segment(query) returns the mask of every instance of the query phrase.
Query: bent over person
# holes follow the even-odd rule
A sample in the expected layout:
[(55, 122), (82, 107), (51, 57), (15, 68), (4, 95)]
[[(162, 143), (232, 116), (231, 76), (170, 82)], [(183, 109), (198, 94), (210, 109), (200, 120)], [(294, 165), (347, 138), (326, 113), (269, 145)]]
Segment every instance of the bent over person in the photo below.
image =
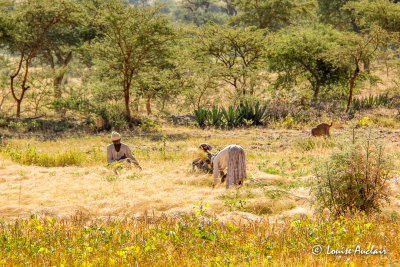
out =
[[(213, 173), (213, 186), (214, 188), (218, 181), (218, 175), (223, 173), (222, 171), (227, 168), (226, 181), (226, 188), (228, 188), (232, 185), (242, 185), (244, 180), (246, 177), (245, 154), (244, 150), (241, 146), (237, 145), (229, 145), (222, 150), (212, 159)], [(221, 183), (224, 179), (224, 175), (221, 181)]]
[(107, 160), (108, 164), (126, 159), (129, 163), (132, 162), (141, 169), (142, 169), (135, 157), (133, 155), (129, 146), (125, 144), (120, 142), (121, 138), (120, 134), (116, 132), (112, 132), (111, 137), (113, 144), (108, 145), (107, 148)]

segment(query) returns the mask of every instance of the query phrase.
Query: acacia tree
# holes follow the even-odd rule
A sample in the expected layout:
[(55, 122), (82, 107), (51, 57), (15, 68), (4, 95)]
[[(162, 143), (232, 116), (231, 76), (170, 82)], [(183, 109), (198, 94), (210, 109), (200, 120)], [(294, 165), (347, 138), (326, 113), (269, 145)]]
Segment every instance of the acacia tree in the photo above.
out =
[(110, 69), (117, 70), (120, 74), (119, 78), (121, 80), (125, 106), (125, 116), (128, 121), (131, 121), (131, 108), (130, 110), (132, 80), (143, 65), (165, 55), (165, 51), (170, 41), (173, 40), (175, 35), (166, 18), (158, 14), (159, 8), (137, 7), (127, 4), (125, 1), (113, 0), (102, 4), (99, 9), (95, 9), (96, 15), (96, 23), (99, 36), (94, 44), (93, 51), (96, 57), (107, 65)]
[(328, 56), (330, 53), (338, 49), (339, 44), (336, 40), (342, 33), (330, 28), (320, 25), (321, 26), (310, 28), (291, 28), (270, 36), (268, 41), (268, 45), (266, 51), (266, 59), (272, 71), (278, 72), (277, 86), (292, 84), (296, 84), (305, 79), (311, 85), (313, 92), (313, 102), (317, 101), (322, 87), (337, 84), (344, 84), (347, 80), (349, 68), (346, 64), (340, 64)]
[(258, 73), (262, 67), (261, 62), (264, 46), (264, 31), (253, 27), (244, 27), (246, 28), (236, 27), (231, 28), (217, 25), (208, 25), (201, 28), (195, 40), (195, 45), (198, 45), (198, 50), (203, 53), (202, 56), (207, 56), (216, 63), (216, 67), (219, 68), (220, 76), (224, 81), (234, 87), (239, 96), (247, 93), (254, 94), (255, 92), (254, 83), (250, 81), (256, 77), (253, 73)]
[(7, 22), (7, 37), (5, 43), (10, 52), (18, 57), (15, 67), (10, 76), (10, 88), (13, 99), (17, 102), (16, 115), (19, 119), (21, 111), (21, 104), (26, 92), (29, 88), (29, 71), (34, 59), (37, 57), (46, 40), (46, 35), (56, 26), (62, 24), (68, 24), (70, 21), (70, 13), (75, 10), (75, 6), (71, 1), (63, 0), (29, 0), (16, 3), (12, 11), (9, 11), (6, 18)]
[(233, 21), (247, 26), (255, 26), (261, 29), (267, 29), (275, 31), (289, 25), (295, 24), (295, 17), (300, 14), (305, 15), (310, 7), (310, 6), (307, 2), (303, 3), (292, 0), (237, 0), (234, 2), (234, 6), (238, 11), (238, 15), (232, 18)]
[(400, 32), (400, 5), (392, 2), (388, 0), (361, 0), (363, 1), (350, 2), (341, 9), (353, 12), (355, 18), (358, 24), (364, 28), (369, 29), (374, 25), (376, 25), (389, 32)]
[(84, 6), (82, 3), (76, 2), (76, 8), (73, 12), (69, 14), (69, 21), (68, 25), (62, 24), (57, 24), (49, 30), (45, 37), (45, 41), (42, 48), (40, 49), (41, 59), (45, 61), (51, 68), (53, 75), (53, 81), (54, 95), (57, 101), (62, 96), (61, 85), (69, 64), (73, 58), (75, 52), (86, 42), (88, 42), (96, 37), (96, 29), (89, 18)]
[(349, 80), (349, 91), (346, 112), (348, 112), (352, 101), (355, 82), (361, 71), (361, 63), (365, 61), (371, 61), (378, 54), (379, 50), (386, 47), (392, 40), (393, 36), (386, 31), (379, 27), (373, 26), (370, 31), (364, 34), (346, 33), (337, 39), (342, 44), (330, 54), (331, 59), (337, 62), (337, 64), (347, 64), (353, 67), (353, 72)]

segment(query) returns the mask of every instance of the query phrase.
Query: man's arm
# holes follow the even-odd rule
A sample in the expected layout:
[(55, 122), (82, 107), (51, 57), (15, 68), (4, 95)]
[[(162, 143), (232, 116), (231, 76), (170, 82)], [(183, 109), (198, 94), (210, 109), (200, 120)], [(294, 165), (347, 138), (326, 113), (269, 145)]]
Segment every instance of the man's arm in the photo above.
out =
[(108, 164), (110, 164), (114, 162), (114, 160), (112, 158), (112, 154), (111, 147), (109, 146), (107, 146), (107, 160)]
[(133, 163), (139, 167), (141, 169), (142, 169), (140, 165), (136, 159), (133, 155), (131, 150), (128, 145), (127, 147), (126, 145), (126, 157), (132, 159)]

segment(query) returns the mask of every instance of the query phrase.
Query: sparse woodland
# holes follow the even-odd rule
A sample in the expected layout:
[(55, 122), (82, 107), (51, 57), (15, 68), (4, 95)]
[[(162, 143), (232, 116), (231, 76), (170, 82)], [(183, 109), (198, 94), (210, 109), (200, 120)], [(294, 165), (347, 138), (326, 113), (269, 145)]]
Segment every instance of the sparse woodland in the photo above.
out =
[[(361, 97), (384, 97), (385, 101), (376, 105), (397, 108), (399, 87), (399, 56), (400, 6), (394, 1), (327, 1), (323, 0), (281, 1), (164, 1), (158, 2), (113, 0), (101, 1), (58, 0), (12, 1), (2, 0), (0, 22), (0, 80), (1, 84), (0, 115), (5, 125), (13, 118), (34, 118), (58, 120), (71, 117), (78, 118), (95, 130), (130, 129), (152, 115), (165, 116), (194, 113), (200, 109), (237, 107), (246, 103), (252, 109), (256, 104), (267, 109), (257, 123), (251, 115), (242, 125), (265, 124), (293, 117), (296, 122), (311, 123), (325, 114), (349, 118), (367, 105), (359, 104)], [(232, 126), (226, 115), (221, 122), (217, 119), (216, 126)]]
[[(0, 0), (0, 265), (113, 266), (217, 266), (320, 266), (400, 265), (400, 18), (400, 2), (395, 0), (217, 0)], [(192, 160), (207, 157), (198, 147), (201, 143), (209, 143), (214, 154), (231, 144), (241, 145), (245, 150), (247, 178), (241, 186), (227, 189), (219, 183), (214, 189), (212, 175), (192, 169)], [(120, 163), (106, 165), (106, 156), (111, 130), (120, 132), (124, 143), (128, 144), (143, 170)], [(357, 246), (370, 254), (354, 253)]]

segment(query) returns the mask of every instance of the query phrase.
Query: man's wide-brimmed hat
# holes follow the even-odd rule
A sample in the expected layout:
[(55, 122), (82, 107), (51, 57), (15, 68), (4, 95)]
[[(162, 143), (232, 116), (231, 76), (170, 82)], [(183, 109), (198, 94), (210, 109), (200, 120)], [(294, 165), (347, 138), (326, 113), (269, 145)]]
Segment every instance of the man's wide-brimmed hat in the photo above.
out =
[(115, 131), (111, 133), (111, 139), (112, 141), (116, 141), (121, 139), (121, 135), (117, 132), (115, 132)]

